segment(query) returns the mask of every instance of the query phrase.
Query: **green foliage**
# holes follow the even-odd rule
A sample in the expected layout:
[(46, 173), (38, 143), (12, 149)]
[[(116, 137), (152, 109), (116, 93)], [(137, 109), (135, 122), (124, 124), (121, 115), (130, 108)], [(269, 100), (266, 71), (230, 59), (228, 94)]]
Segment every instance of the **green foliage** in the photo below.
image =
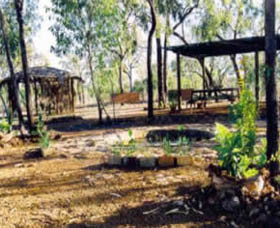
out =
[(36, 134), (40, 137), (39, 144), (42, 148), (48, 148), (50, 145), (50, 139), (49, 134), (44, 124), (44, 122), (42, 116), (43, 115), (39, 115), (39, 119), (36, 127), (36, 131), (35, 134)]
[(162, 145), (165, 153), (166, 155), (170, 155), (174, 152), (173, 151), (170, 140), (168, 138), (164, 138), (163, 141), (163, 145)]
[(128, 143), (126, 143), (122, 141), (120, 141), (113, 146), (112, 151), (113, 154), (118, 155), (124, 154), (128, 156), (130, 156), (135, 152), (137, 147), (136, 146), (136, 141), (133, 136), (133, 131), (130, 129), (128, 129), (128, 135), (129, 139)]
[(257, 171), (254, 169), (250, 168), (250, 165), (254, 164), (260, 167), (264, 165), (266, 161), (266, 149), (266, 144), (263, 140), (263, 145), (256, 145), (256, 128), (255, 124), (256, 116), (256, 109), (255, 102), (252, 95), (249, 91), (243, 90), (241, 94), (240, 102), (232, 108), (232, 114), (234, 118), (236, 131), (231, 131), (225, 126), (221, 124), (216, 124), (216, 139), (219, 144), (216, 148), (218, 152), (218, 159), (220, 164), (222, 168), (226, 169), (229, 174), (239, 178), (244, 177), (249, 177), (250, 175), (254, 175)]
[(12, 125), (13, 124), (11, 124), (6, 120), (8, 119), (2, 119), (0, 123), (0, 131), (4, 133), (7, 133), (11, 131)]

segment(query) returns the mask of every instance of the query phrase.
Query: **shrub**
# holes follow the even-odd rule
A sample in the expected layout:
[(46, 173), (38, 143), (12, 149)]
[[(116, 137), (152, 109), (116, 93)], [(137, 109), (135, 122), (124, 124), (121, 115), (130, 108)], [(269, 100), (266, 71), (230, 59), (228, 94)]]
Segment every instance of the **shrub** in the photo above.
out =
[(44, 124), (44, 122), (42, 116), (43, 115), (39, 115), (39, 119), (36, 127), (36, 131), (35, 134), (37, 134), (40, 138), (39, 143), (42, 148), (48, 148), (50, 145), (50, 139), (49, 134)]
[(241, 97), (240, 100), (237, 104), (232, 106), (231, 110), (232, 120), (234, 121), (236, 130), (235, 131), (231, 131), (225, 126), (221, 124), (216, 124), (216, 141), (220, 144), (215, 148), (218, 152), (218, 158), (220, 166), (224, 169), (231, 175), (239, 178), (252, 176), (258, 173), (257, 168), (250, 168), (254, 165), (260, 167), (264, 165), (266, 161), (266, 143), (264, 140), (262, 145), (256, 145), (256, 127), (255, 123), (256, 117), (256, 104), (252, 94), (250, 91), (243, 89), (241, 93)]

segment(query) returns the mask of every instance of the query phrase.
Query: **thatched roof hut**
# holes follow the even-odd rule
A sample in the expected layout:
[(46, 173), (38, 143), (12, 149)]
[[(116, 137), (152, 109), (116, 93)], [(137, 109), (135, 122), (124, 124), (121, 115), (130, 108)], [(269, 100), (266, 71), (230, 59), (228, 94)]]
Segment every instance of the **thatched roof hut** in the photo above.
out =
[[(50, 67), (33, 67), (29, 69), (29, 73), (33, 95), (34, 95), (34, 102), (37, 114), (40, 108), (44, 112), (48, 112), (48, 114), (54, 113), (59, 114), (69, 112), (74, 112), (76, 94), (82, 92), (78, 89), (81, 87), (82, 79), (77, 76), (73, 76), (70, 72)], [(23, 72), (19, 72), (15, 74), (18, 85), (19, 84), (24, 82), (24, 76)], [(8, 86), (12, 78), (9, 77), (4, 79), (0, 83), (0, 89), (4, 86)], [(78, 97), (81, 97), (80, 93)]]

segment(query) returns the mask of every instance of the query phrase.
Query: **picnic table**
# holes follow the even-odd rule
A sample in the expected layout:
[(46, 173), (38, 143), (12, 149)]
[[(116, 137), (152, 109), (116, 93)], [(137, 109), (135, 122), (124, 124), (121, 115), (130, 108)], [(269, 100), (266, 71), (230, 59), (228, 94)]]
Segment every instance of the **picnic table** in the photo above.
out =
[[(218, 88), (214, 89), (199, 90), (187, 89), (182, 89), (181, 92), (181, 97), (182, 101), (186, 101), (187, 106), (189, 103), (191, 107), (197, 105), (197, 107), (206, 107), (207, 103), (214, 100), (215, 102), (219, 102), (219, 100), (227, 100), (231, 102), (232, 104), (239, 96), (239, 89), (237, 88)], [(177, 100), (178, 94), (177, 90), (170, 90), (168, 94), (169, 95), (169, 99), (176, 100)]]

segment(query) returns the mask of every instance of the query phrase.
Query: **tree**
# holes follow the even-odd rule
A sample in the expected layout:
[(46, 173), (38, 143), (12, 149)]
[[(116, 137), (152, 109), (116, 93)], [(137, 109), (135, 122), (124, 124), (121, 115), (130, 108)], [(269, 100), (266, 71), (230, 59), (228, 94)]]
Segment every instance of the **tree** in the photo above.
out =
[[(9, 45), (8, 42), (6, 34), (6, 28), (4, 16), (0, 7), (0, 20), (1, 32), (4, 45), (5, 49), (6, 57), (10, 73), (11, 82), (8, 89), (9, 89), (9, 94), (11, 95), (12, 105), (12, 112), (15, 110), (17, 111), (19, 120), (19, 125), (22, 126), (23, 122), (23, 117), (22, 112), (19, 101), (18, 86), (15, 76), (13, 63), (11, 58)], [(11, 115), (12, 113), (9, 113), (9, 118), (8, 118), (11, 125)]]
[(115, 38), (119, 31), (117, 26), (115, 26), (118, 21), (118, 12), (117, 1), (115, 0), (106, 1), (98, 0), (94, 2), (85, 0), (71, 0), (67, 1), (61, 0), (52, 0), (53, 6), (49, 9), (53, 12), (55, 24), (50, 28), (56, 38), (56, 46), (51, 49), (58, 55), (64, 55), (72, 53), (86, 59), (88, 74), (90, 77), (93, 91), (95, 95), (99, 117), (99, 122), (102, 123), (102, 114), (106, 109), (101, 97), (101, 86), (102, 81), (97, 80), (97, 75), (100, 75), (100, 69), (104, 68), (104, 59), (111, 59), (111, 54), (107, 49), (109, 45)]
[[(195, 29), (197, 36), (204, 41), (217, 40), (236, 39), (243, 35), (250, 34), (250, 32), (254, 22), (259, 15), (259, 10), (250, 2), (241, 0), (235, 1), (230, 0), (230, 1), (215, 0), (215, 1), (204, 0), (202, 7), (200, 11), (200, 15), (201, 19), (199, 25)], [(241, 78), (239, 66), (237, 60), (236, 55), (231, 55), (230, 58), (234, 70), (238, 81)], [(206, 74), (209, 80), (209, 84), (211, 84), (212, 80), (207, 69)]]
[(24, 35), (24, 29), (23, 12), (24, 0), (14, 0), (15, 7), (17, 15), (17, 19), (19, 27), (20, 46), (21, 52), (22, 66), (23, 70), (25, 87), (26, 99), (26, 106), (28, 122), (28, 128), (31, 133), (31, 131), (33, 127), (33, 124), (32, 113), (30, 95), (30, 81), (28, 69), (28, 63)]
[(147, 0), (150, 8), (151, 18), (151, 26), (150, 31), (148, 37), (147, 57), (147, 71), (148, 77), (147, 81), (148, 101), (148, 118), (151, 119), (153, 118), (153, 82), (152, 63), (152, 40), (156, 27), (156, 17), (154, 5), (154, 0)]
[(265, 45), (266, 67), (265, 73), (266, 89), (266, 99), (267, 121), (267, 156), (269, 160), (278, 150), (278, 106), (277, 99), (276, 80), (275, 69), (276, 47), (275, 22), (275, 0), (265, 0)]
[(124, 93), (123, 78), (123, 72), (125, 71), (124, 67), (124, 63), (126, 59), (135, 54), (137, 46), (136, 27), (132, 12), (133, 12), (134, 8), (133, 4), (129, 1), (124, 3), (119, 2), (116, 6), (118, 10), (116, 14), (114, 15), (115, 19), (115, 25), (118, 29), (118, 31), (110, 42), (108, 42), (108, 50), (113, 52), (117, 56), (118, 60), (119, 82), (120, 93)]

